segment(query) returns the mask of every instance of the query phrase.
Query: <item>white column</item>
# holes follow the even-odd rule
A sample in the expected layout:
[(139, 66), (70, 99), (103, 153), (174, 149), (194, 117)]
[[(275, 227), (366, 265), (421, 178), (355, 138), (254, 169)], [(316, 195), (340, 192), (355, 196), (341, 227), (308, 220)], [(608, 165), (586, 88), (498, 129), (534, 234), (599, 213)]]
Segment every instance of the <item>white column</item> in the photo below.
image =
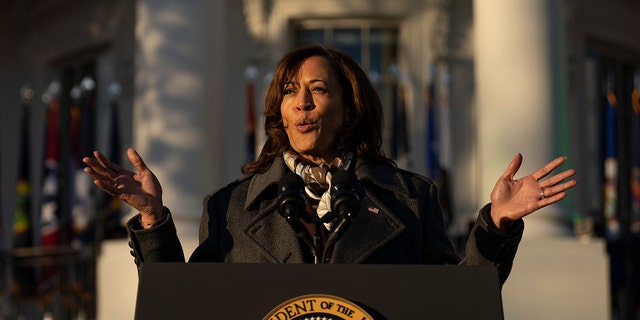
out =
[[(559, 155), (554, 153), (553, 109), (558, 108), (563, 94), (561, 64), (563, 44), (556, 34), (561, 32), (562, 3), (552, 0), (474, 0), (475, 46), (476, 70), (479, 161), (480, 205), (486, 202), (497, 179), (504, 171), (516, 153), (523, 153), (524, 162), (516, 178), (527, 175)], [(527, 233), (532, 235), (529, 226), (553, 217), (554, 208), (546, 208), (524, 220), (529, 222)], [(558, 224), (544, 222), (545, 226), (538, 231), (546, 233), (558, 231)]]
[(224, 87), (215, 81), (214, 74), (224, 76), (223, 63), (224, 57), (214, 43), (224, 43), (224, 1), (210, 1), (188, 0), (183, 1), (157, 0), (143, 0), (138, 2), (137, 11), (135, 65), (135, 90), (133, 118), (133, 145), (162, 183), (164, 204), (171, 209), (177, 219), (199, 219), (204, 195), (223, 183), (224, 160)]

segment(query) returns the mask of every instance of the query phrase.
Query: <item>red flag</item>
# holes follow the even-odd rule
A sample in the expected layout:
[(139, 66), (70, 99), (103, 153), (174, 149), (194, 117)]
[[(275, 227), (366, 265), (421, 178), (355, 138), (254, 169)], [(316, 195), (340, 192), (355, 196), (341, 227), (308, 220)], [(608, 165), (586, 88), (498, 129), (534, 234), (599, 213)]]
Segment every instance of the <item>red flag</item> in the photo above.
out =
[[(631, 96), (633, 114), (632, 112), (631, 125), (631, 150), (631, 187), (632, 207), (631, 228), (631, 232), (640, 236), (640, 148), (637, 146), (640, 146), (640, 91), (637, 87), (633, 89)], [(640, 87), (640, 83), (636, 84)], [(636, 77), (640, 78), (640, 75)]]
[(58, 164), (58, 144), (59, 124), (58, 120), (59, 114), (59, 101), (58, 97), (53, 97), (47, 110), (46, 125), (44, 168), (43, 172), (44, 174), (42, 190), (41, 216), (40, 221), (41, 243), (44, 246), (53, 246), (58, 244), (59, 240), (59, 187)]
[(248, 162), (255, 160), (256, 136), (255, 101), (255, 79), (257, 75), (257, 69), (253, 66), (249, 65), (245, 70), (246, 88), (246, 112), (245, 131), (246, 139), (245, 143), (246, 151), (245, 160)]
[(246, 134), (246, 145), (247, 149), (246, 160), (249, 161), (253, 161), (255, 158), (255, 145), (256, 141), (255, 134), (255, 123), (254, 90), (254, 86), (253, 82), (249, 82), (246, 87), (247, 101), (247, 111), (246, 126), (245, 130)]

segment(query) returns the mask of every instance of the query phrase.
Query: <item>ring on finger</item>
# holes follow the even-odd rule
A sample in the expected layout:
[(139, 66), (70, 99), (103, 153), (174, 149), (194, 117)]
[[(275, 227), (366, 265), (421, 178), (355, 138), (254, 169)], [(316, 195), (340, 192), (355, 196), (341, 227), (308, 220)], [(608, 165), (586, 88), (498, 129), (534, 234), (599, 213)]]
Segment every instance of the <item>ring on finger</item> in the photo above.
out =
[(541, 190), (540, 199), (544, 199), (545, 197), (545, 190), (543, 189)]

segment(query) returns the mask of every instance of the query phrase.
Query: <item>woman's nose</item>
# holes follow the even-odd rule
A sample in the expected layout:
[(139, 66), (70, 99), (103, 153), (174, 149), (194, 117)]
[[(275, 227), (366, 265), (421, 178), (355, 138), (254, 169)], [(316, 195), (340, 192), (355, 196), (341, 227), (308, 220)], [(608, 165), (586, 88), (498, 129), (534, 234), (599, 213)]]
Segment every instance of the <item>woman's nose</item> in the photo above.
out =
[(313, 109), (313, 104), (312, 102), (304, 101), (306, 102), (301, 102), (297, 105), (297, 109), (303, 111), (309, 111)]
[(296, 106), (297, 109), (303, 111), (309, 111), (314, 109), (314, 104), (312, 98), (305, 94), (302, 94)]

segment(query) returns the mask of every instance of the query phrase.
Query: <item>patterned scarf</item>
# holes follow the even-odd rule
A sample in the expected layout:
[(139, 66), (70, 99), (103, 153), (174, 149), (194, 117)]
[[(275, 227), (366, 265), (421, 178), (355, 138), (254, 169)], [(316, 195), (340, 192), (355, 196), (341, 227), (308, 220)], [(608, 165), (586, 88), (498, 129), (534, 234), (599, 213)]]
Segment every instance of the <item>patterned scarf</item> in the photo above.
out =
[(334, 217), (330, 214), (331, 208), (331, 197), (330, 190), (332, 173), (338, 170), (349, 170), (353, 159), (353, 152), (345, 152), (341, 157), (337, 157), (328, 165), (324, 163), (319, 164), (315, 164), (303, 161), (299, 156), (288, 151), (284, 151), (283, 156), (284, 160), (287, 165), (293, 172), (302, 177), (305, 184), (305, 192), (310, 198), (319, 202), (315, 209), (318, 216), (328, 230), (331, 230), (331, 223)]

